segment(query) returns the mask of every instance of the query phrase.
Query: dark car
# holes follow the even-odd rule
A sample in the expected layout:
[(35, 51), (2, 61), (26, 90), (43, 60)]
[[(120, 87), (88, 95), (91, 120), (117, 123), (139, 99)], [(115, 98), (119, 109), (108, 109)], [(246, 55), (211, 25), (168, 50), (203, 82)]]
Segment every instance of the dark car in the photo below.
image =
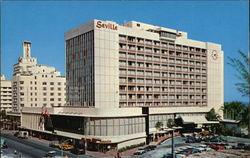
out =
[(146, 152), (149, 151), (153, 150), (157, 147), (154, 145), (150, 145), (148, 146), (144, 148), (143, 148)]
[(195, 143), (196, 142), (194, 138), (190, 137), (191, 138), (187, 138), (185, 142), (188, 143)]
[(78, 155), (85, 154), (85, 150), (82, 148), (75, 148), (71, 150), (71, 153)]
[(209, 139), (209, 142), (223, 142), (217, 137), (215, 138)]
[(237, 146), (233, 146), (233, 149), (245, 149), (246, 145), (243, 143), (238, 143)]

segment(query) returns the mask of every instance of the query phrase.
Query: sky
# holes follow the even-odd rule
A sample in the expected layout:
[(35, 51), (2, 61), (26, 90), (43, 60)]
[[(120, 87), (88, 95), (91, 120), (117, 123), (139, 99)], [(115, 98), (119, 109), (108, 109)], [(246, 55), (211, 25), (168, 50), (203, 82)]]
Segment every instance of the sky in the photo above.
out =
[(221, 44), (224, 52), (224, 101), (241, 101), (248, 102), (248, 97), (242, 97), (237, 90), (235, 84), (241, 81), (234, 75), (237, 73), (228, 63), (228, 57), (239, 58), (237, 51), (241, 50), (246, 53), (249, 49), (248, 32), (249, 34), (249, 17), (248, 0), (236, 1), (141, 1), (54, 1), (47, 1), (43, 2), (39, 1), (2, 1), (1, 16), (1, 74), (5, 75), (7, 79), (11, 79), (13, 71), (13, 64), (17, 63), (18, 57), (22, 57), (22, 41), (31, 41), (31, 56), (38, 58), (38, 64), (42, 64), (54, 67), (65, 76), (65, 52), (64, 33), (82, 24), (90, 21), (94, 19), (103, 20), (108, 20), (116, 22), (119, 24), (132, 20), (187, 32), (188, 32), (188, 38), (206, 42), (212, 42)]

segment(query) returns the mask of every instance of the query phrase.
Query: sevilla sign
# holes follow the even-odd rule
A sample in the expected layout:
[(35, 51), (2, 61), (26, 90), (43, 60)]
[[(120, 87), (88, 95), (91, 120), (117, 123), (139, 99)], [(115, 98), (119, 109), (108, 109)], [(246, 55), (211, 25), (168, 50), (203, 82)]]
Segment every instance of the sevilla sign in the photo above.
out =
[(117, 30), (117, 26), (114, 24), (109, 23), (105, 23), (101, 21), (97, 21), (96, 27), (99, 28), (103, 28), (113, 30)]

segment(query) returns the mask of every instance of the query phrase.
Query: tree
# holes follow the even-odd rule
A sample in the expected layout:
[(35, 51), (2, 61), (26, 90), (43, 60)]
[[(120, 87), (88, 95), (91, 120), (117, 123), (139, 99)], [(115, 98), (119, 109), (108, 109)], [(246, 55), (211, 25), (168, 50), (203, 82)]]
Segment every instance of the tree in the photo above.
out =
[(155, 125), (155, 128), (158, 130), (162, 128), (163, 127), (163, 123), (158, 121)]
[(170, 118), (167, 120), (167, 127), (171, 128), (172, 127), (174, 126), (174, 120)]
[(234, 102), (225, 102), (224, 105), (224, 114), (225, 118), (236, 120), (241, 120), (242, 118), (242, 113), (245, 108), (246, 108), (244, 104), (242, 102), (236, 101), (232, 101)]
[(250, 122), (249, 119), (250, 121), (250, 107), (249, 106), (245, 106), (241, 113), (242, 113), (241, 124), (241, 125), (245, 126), (249, 126)]
[(206, 119), (209, 121), (218, 121), (219, 117), (220, 116), (216, 113), (215, 112), (214, 108), (212, 108), (206, 115)]
[(250, 81), (249, 64), (250, 60), (249, 56), (248, 56), (241, 51), (239, 49), (238, 53), (242, 59), (241, 60), (239, 59), (228, 57), (230, 62), (228, 64), (232, 66), (232, 67), (236, 69), (237, 73), (236, 76), (242, 81), (239, 83), (234, 84), (236, 85), (238, 90), (242, 95), (243, 96), (249, 97), (250, 93)]

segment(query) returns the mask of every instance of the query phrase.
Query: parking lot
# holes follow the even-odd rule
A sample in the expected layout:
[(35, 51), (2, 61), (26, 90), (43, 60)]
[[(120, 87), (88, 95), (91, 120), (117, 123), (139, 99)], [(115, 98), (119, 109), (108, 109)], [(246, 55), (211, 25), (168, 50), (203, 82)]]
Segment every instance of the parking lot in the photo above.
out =
[[(246, 144), (247, 140), (242, 143), (239, 142), (234, 140), (233, 141), (225, 140), (224, 140), (220, 138), (213, 138), (208, 141), (194, 142), (193, 142), (188, 139), (184, 137), (176, 137), (174, 138), (175, 146), (175, 153), (177, 158), (192, 157), (196, 157), (217, 158), (250, 158), (250, 148), (249, 144)], [(155, 148), (155, 150), (148, 151), (140, 155), (134, 155), (133, 157), (153, 158), (157, 157), (158, 158), (168, 158), (172, 157), (171, 152), (172, 154), (172, 140), (168, 139), (160, 145)], [(186, 143), (189, 142), (191, 143)]]

